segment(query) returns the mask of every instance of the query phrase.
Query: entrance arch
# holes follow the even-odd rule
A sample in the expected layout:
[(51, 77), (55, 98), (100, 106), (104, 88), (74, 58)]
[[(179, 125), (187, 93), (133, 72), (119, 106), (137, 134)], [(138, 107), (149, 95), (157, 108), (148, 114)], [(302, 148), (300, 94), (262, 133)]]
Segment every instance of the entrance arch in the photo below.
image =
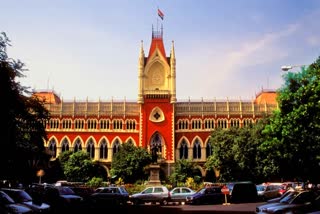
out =
[(150, 140), (150, 149), (152, 156), (152, 160), (153, 162), (157, 162), (158, 157), (159, 153), (162, 158), (163, 156), (165, 143), (163, 138), (159, 132), (155, 132), (152, 136)]

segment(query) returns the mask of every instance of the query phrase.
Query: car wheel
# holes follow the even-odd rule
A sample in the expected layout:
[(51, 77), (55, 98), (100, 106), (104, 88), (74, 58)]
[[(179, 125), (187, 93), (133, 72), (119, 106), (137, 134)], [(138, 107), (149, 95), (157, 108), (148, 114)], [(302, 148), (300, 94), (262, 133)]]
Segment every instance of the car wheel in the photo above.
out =
[(163, 199), (160, 203), (160, 205), (168, 205), (168, 200), (167, 199)]
[(141, 201), (138, 199), (136, 199), (132, 201), (133, 206), (134, 205), (138, 205), (141, 204)]

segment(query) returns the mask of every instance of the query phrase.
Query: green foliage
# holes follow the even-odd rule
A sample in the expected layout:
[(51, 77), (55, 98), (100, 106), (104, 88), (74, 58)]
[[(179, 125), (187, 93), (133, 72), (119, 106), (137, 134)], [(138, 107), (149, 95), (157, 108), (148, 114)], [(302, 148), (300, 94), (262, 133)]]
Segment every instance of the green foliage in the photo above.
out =
[(120, 186), (124, 184), (124, 182), (122, 178), (121, 177), (119, 178), (118, 179), (115, 183), (117, 186)]
[(136, 193), (143, 191), (146, 187), (147, 186), (143, 183), (137, 183), (133, 184), (125, 184), (125, 187), (128, 192), (130, 195)]
[(171, 174), (169, 178), (170, 182), (179, 186), (181, 182), (183, 184), (184, 184), (188, 177), (195, 178), (196, 176), (196, 164), (190, 160), (188, 159), (181, 159), (176, 161), (174, 169), (175, 169), (173, 173)]
[(18, 79), (24, 77), (25, 65), (20, 60), (16, 60), (9, 58), (6, 51), (8, 46), (10, 46), (10, 40), (3, 31), (0, 35), (0, 98), (2, 101), (2, 109), (0, 113), (1, 122), (0, 133), (1, 139), (0, 162), (0, 168), (1, 174), (0, 179), (10, 179), (19, 180), (22, 182), (29, 182), (36, 179), (36, 171), (46, 168), (50, 156), (45, 153), (44, 146), (44, 141), (48, 139), (45, 129), (45, 125), (49, 118), (49, 113), (45, 107), (43, 102), (32, 96), (29, 88), (21, 85)]
[(210, 140), (212, 147), (213, 154), (209, 156), (205, 164), (206, 170), (211, 170), (216, 169), (219, 173), (218, 180), (219, 182), (247, 180), (256, 181), (262, 178), (259, 175), (259, 152), (258, 148), (264, 138), (262, 131), (268, 118), (264, 118), (256, 124), (249, 127), (240, 128), (220, 129), (214, 130), (211, 135)]
[(79, 151), (71, 154), (67, 160), (67, 156), (71, 153), (65, 153), (63, 157), (62, 158), (67, 161), (62, 164), (63, 166), (64, 173), (68, 181), (87, 182), (92, 178), (94, 177), (95, 173), (95, 165), (91, 159), (88, 153), (83, 151)]
[(59, 160), (62, 166), (64, 167), (64, 166), (68, 161), (70, 157), (73, 153), (71, 150), (67, 150), (69, 151), (65, 151), (61, 153), (60, 154), (58, 157)]
[(193, 178), (192, 177), (188, 177), (185, 182), (185, 186), (186, 186), (193, 189), (195, 188), (196, 184)]
[(278, 166), (278, 170), (281, 176), (287, 179), (307, 179), (315, 181), (320, 175), (319, 171), (320, 137), (320, 58), (319, 58), (307, 68), (303, 67), (300, 72), (289, 72), (284, 75), (285, 83), (279, 91), (278, 101), (280, 110), (272, 119), (272, 123), (265, 130), (270, 137), (262, 146), (264, 152), (273, 153), (268, 162)]
[(145, 168), (147, 166), (151, 163), (151, 155), (143, 148), (134, 146), (132, 143), (125, 143), (121, 145), (119, 150), (113, 157), (110, 173), (112, 177), (120, 178), (126, 183), (134, 183), (138, 180), (146, 180), (149, 175)]
[(102, 186), (103, 186), (103, 184), (104, 182), (102, 178), (98, 177), (94, 177), (92, 178), (88, 181), (86, 183), (87, 186), (92, 188), (96, 188)]

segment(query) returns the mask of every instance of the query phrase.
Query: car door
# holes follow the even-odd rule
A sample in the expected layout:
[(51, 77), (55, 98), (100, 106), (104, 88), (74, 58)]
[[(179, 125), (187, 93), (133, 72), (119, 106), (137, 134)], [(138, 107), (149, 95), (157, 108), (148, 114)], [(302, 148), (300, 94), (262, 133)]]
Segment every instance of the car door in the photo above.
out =
[(144, 201), (152, 201), (154, 197), (153, 192), (153, 187), (148, 187), (150, 188), (146, 188), (143, 192), (142, 190), (140, 197), (138, 198)]
[(175, 188), (171, 193), (171, 199), (172, 201), (176, 201), (180, 199), (181, 197), (181, 188), (179, 187), (180, 188)]
[(164, 191), (162, 187), (154, 187), (154, 192), (152, 194), (152, 201), (160, 202), (164, 197)]
[(204, 192), (201, 202), (201, 204), (209, 204), (214, 202), (212, 202), (214, 199), (213, 200), (214, 196), (214, 191), (213, 193), (212, 188), (207, 188)]

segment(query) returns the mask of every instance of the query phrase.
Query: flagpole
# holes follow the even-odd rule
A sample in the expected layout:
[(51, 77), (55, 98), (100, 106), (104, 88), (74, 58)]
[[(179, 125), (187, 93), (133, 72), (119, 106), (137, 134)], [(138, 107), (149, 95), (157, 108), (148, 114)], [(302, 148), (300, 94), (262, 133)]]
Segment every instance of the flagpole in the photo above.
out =
[[(156, 29), (157, 33), (159, 29), (158, 28), (159, 17), (157, 15), (157, 31)], [(159, 7), (157, 7), (157, 12), (159, 9)]]

